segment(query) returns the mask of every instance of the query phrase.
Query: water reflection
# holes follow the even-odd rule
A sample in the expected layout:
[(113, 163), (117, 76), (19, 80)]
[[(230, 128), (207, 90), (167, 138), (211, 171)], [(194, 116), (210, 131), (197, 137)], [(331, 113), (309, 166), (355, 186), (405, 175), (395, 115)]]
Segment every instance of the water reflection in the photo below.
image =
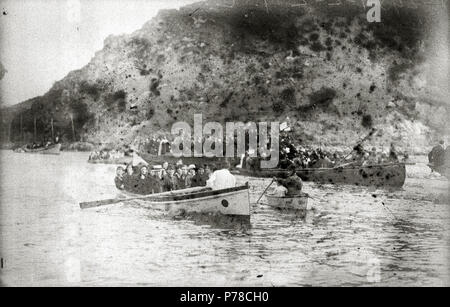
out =
[(117, 195), (112, 180), (115, 166), (86, 164), (86, 154), (65, 153), (59, 157), (17, 154), (2, 152), (0, 230), (2, 234), (1, 253), (9, 265), (1, 273), (2, 282), (9, 285), (77, 285), (262, 286), (324, 286), (377, 285), (386, 286), (403, 285), (450, 285), (450, 212), (448, 204), (448, 182), (426, 179), (426, 167), (412, 170), (416, 177), (409, 177), (403, 189), (395, 191), (373, 189), (361, 187), (305, 184), (305, 191), (311, 195), (310, 208), (305, 214), (293, 211), (281, 211), (267, 206), (264, 196), (257, 206), (257, 200), (271, 179), (238, 178), (241, 183), (250, 180), (250, 197), (252, 204), (252, 215), (250, 221), (239, 221), (233, 218), (202, 215), (170, 217), (160, 210), (143, 208), (139, 202), (132, 201), (111, 206), (81, 211), (77, 204), (82, 201), (112, 198)]

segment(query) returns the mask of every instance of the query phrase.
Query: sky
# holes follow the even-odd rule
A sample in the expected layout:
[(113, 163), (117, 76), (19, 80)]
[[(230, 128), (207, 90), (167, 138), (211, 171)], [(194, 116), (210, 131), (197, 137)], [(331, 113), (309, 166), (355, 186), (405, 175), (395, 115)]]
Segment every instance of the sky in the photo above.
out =
[[(42, 95), (50, 89), (54, 82), (63, 79), (70, 71), (81, 68), (87, 64), (97, 51), (103, 48), (104, 39), (112, 34), (130, 33), (139, 29), (162, 8), (176, 8), (200, 0), (0, 0), (0, 62), (7, 71), (0, 83), (0, 102), (4, 105), (12, 105), (33, 97)], [(435, 46), (429, 56), (430, 65), (427, 79), (433, 80), (437, 88), (444, 89), (444, 93), (448, 94), (449, 43), (448, 38), (449, 30), (448, 15), (437, 8), (436, 21), (436, 29), (431, 34)]]
[(7, 72), (0, 82), (0, 92), (3, 105), (12, 105), (36, 96), (42, 95), (50, 89), (54, 82), (63, 78), (72, 70), (81, 68), (87, 64), (97, 51), (103, 48), (104, 39), (111, 34), (131, 33), (139, 29), (161, 9), (168, 8), (175, 8), (198, 1), (191, 0), (42, 0), (0, 0), (0, 60)]

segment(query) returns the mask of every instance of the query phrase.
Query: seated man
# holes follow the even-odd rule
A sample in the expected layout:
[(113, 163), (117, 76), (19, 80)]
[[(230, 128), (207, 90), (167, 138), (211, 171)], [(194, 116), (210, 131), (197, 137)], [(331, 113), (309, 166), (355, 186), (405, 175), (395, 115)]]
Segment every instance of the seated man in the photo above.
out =
[(124, 167), (120, 166), (118, 166), (116, 170), (115, 184), (117, 189), (121, 190), (125, 189), (124, 177), (125, 171)]
[(151, 175), (149, 179), (151, 186), (152, 184), (152, 189), (153, 193), (159, 193), (163, 192), (163, 186), (161, 174), (161, 169), (163, 169), (159, 166), (154, 166), (152, 170), (151, 171)]
[(176, 189), (176, 179), (174, 175), (176, 173), (172, 165), (168, 166), (167, 171), (163, 176), (162, 181), (163, 186), (163, 190), (164, 192), (168, 191), (172, 191)]
[(195, 165), (190, 165), (188, 169), (188, 173), (186, 174), (185, 181), (185, 186), (186, 188), (190, 188), (193, 187), (193, 178), (195, 177), (196, 173), (196, 169)]
[(175, 178), (175, 188), (173, 189), (178, 190), (184, 189), (186, 188), (186, 184), (185, 179), (186, 179), (185, 172), (182, 165), (181, 167), (180, 165), (176, 167), (176, 171), (174, 176)]
[(296, 170), (295, 166), (291, 165), (288, 169), (288, 178), (285, 179), (281, 178), (274, 178), (274, 181), (276, 181), (287, 189), (287, 193), (286, 196), (290, 197), (298, 195), (301, 193), (303, 184), (301, 178), (296, 174)]
[(137, 178), (138, 176), (134, 171), (133, 165), (131, 163), (126, 166), (126, 173), (124, 176), (123, 183), (124, 181), (124, 189), (129, 192), (136, 192), (137, 190)]
[(222, 169), (214, 171), (211, 175), (207, 182), (206, 186), (209, 187), (214, 190), (219, 190), (223, 189), (232, 188), (236, 186), (236, 178), (232, 175), (228, 169), (230, 168), (230, 163), (227, 161)]
[(144, 195), (151, 194), (153, 193), (152, 189), (153, 189), (151, 177), (148, 173), (148, 166), (144, 165), (137, 166), (140, 168), (140, 174), (137, 178), (137, 193), (140, 194)]
[(192, 177), (191, 182), (191, 187), (199, 187), (206, 186), (207, 179), (205, 176), (205, 172), (204, 168), (200, 166), (197, 170), (196, 174)]

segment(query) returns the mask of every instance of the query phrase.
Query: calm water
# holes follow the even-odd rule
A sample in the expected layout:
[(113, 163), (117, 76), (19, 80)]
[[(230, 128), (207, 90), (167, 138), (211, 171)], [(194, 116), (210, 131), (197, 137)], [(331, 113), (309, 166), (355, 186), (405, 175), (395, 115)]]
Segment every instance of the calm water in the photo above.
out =
[[(352, 285), (397, 286), (450, 286), (450, 210), (447, 181), (440, 178), (428, 179), (429, 171), (422, 163), (408, 168), (407, 183), (402, 191), (373, 190), (368, 188), (327, 186), (305, 183), (305, 191), (313, 195), (307, 215), (303, 218), (292, 212), (280, 212), (263, 205), (253, 206), (251, 225), (215, 223), (204, 218), (174, 219), (166, 216), (161, 212), (142, 208), (135, 202), (82, 211), (78, 207), (78, 202), (115, 197), (116, 193), (113, 183), (115, 166), (87, 164), (87, 153), (64, 153), (60, 156), (17, 154), (10, 151), (0, 151), (1, 169), (0, 253), (5, 265), (0, 270), (2, 285), (80, 285), (223, 286), (348, 286)], [(250, 179), (252, 204), (271, 180)], [(247, 178), (238, 178), (243, 183)]]

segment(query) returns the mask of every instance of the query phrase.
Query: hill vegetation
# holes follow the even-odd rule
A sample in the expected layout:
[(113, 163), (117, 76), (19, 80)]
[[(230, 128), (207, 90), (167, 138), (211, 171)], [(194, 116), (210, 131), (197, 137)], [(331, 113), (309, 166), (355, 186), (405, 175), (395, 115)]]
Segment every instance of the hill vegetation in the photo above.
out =
[(432, 99), (421, 99), (428, 91), (423, 82), (423, 64), (425, 60), (427, 21), (422, 11), (412, 9), (390, 10), (383, 11), (383, 22), (378, 24), (367, 23), (364, 10), (356, 6), (329, 9), (318, 5), (310, 8), (277, 6), (266, 9), (263, 5), (238, 5), (232, 8), (219, 7), (215, 1), (206, 1), (174, 10), (162, 11), (139, 30), (129, 35), (107, 37), (103, 47), (85, 67), (71, 73), (52, 87), (49, 92), (24, 103), (26, 107), (11, 113), (8, 123), (10, 132), (6, 137), (13, 142), (28, 141), (50, 135), (52, 129), (68, 142), (81, 141), (119, 146), (143, 142), (155, 135), (168, 134), (173, 123), (177, 121), (193, 122), (193, 113), (202, 113), (205, 121), (283, 121), (289, 119), (299, 142), (332, 146), (348, 146), (375, 127), (383, 128), (372, 144), (379, 146), (387, 146), (394, 141), (401, 147), (415, 151), (427, 146), (434, 136), (447, 132), (444, 123), (449, 114), (448, 106)]

